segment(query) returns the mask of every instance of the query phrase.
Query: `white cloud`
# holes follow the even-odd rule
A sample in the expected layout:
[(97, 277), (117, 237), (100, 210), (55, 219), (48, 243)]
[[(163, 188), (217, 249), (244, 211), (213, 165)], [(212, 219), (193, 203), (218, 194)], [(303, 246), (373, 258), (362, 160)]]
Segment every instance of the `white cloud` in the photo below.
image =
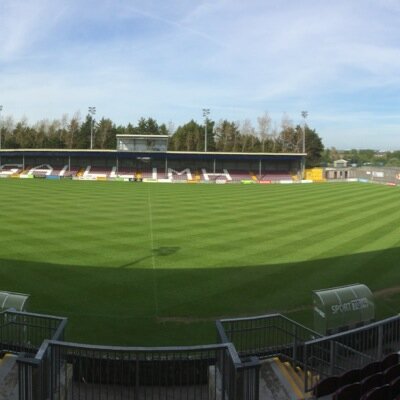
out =
[[(277, 116), (286, 110), (296, 116), (301, 109), (308, 109), (324, 132), (344, 131), (344, 123), (329, 117), (330, 113), (342, 113), (343, 103), (350, 114), (368, 126), (370, 119), (384, 122), (385, 108), (397, 100), (386, 93), (400, 90), (400, 37), (400, 10), (397, 1), (387, 0), (378, 3), (374, 1), (339, 0), (335, 2), (307, 1), (250, 0), (246, 2), (231, 0), (189, 2), (175, 1), (102, 0), (98, 1), (3, 0), (0, 4), (0, 37), (5, 38), (0, 44), (0, 102), (11, 112), (17, 115), (28, 114), (31, 119), (47, 117), (47, 113), (74, 112), (78, 106), (84, 112), (88, 104), (94, 104), (122, 122), (144, 115), (162, 116), (179, 123), (197, 117), (197, 110), (206, 105), (213, 108), (213, 117), (237, 119), (252, 118), (266, 110)], [(395, 126), (386, 127), (388, 141), (394, 146), (393, 132), (398, 121), (392, 122)], [(356, 124), (351, 117), (342, 121), (349, 125)], [(379, 133), (380, 140), (384, 140), (385, 134)], [(364, 109), (365, 116), (356, 114)]]

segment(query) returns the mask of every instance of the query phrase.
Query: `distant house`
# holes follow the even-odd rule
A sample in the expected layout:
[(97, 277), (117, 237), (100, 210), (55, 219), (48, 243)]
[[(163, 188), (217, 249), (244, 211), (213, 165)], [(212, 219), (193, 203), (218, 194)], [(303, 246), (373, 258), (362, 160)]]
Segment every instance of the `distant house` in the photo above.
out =
[(335, 168), (347, 168), (348, 164), (348, 161), (343, 159), (338, 160), (334, 161), (334, 163), (333, 163)]
[(340, 159), (333, 162), (333, 169), (332, 167), (328, 168), (325, 169), (325, 176), (326, 180), (347, 179), (355, 177), (353, 175), (351, 166), (349, 161), (342, 159)]

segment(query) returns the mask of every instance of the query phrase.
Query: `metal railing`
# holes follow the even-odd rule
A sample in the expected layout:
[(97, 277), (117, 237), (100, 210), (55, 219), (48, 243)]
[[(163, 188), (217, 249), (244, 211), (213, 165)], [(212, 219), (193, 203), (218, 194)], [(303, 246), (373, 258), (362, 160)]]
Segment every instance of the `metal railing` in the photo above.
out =
[(261, 316), (231, 319), (225, 319), (216, 321), (217, 335), (217, 340), (221, 343), (232, 342), (241, 357), (255, 356), (263, 358), (267, 357), (278, 356), (284, 357), (296, 362), (302, 360), (303, 343), (312, 339), (321, 337), (321, 335), (314, 331), (280, 314), (270, 314)]
[[(293, 361), (294, 365), (303, 367), (304, 373), (304, 391), (310, 391), (318, 379), (343, 373), (354, 368), (360, 368), (397, 350), (400, 345), (400, 315), (346, 332), (325, 337), (282, 315), (276, 314), (255, 317), (221, 320), (216, 322), (218, 340), (219, 344), (202, 346), (145, 348), (141, 347), (110, 347), (62, 342), (66, 319), (9, 311), (0, 314), (0, 337), (4, 348), (15, 351), (28, 353), (18, 359), (19, 373), (19, 400), (44, 400), (59, 399), (72, 400), (105, 398), (114, 400), (160, 398), (227, 400), (258, 400), (259, 388), (260, 358), (276, 356)], [(45, 340), (38, 349), (39, 342), (47, 337), (52, 340)], [(38, 348), (35, 355), (32, 350)]]
[(19, 359), (20, 377), (20, 400), (68, 399), (72, 400), (89, 399), (133, 399), (137, 400), (150, 398), (199, 399), (221, 400), (225, 399), (240, 400), (258, 400), (259, 380), (259, 363), (256, 358), (243, 363), (238, 356), (232, 343), (187, 347), (146, 348), (136, 347), (114, 347), (86, 345), (56, 341), (45, 341), (35, 358)]
[(0, 347), (3, 351), (31, 353), (35, 353), (39, 348), (45, 339), (63, 340), (64, 336), (64, 330), (67, 322), (66, 318), (52, 316), (18, 311), (6, 310), (0, 313)]
[(304, 344), (304, 359), (303, 361), (305, 373), (305, 391), (309, 391), (316, 382), (311, 377), (316, 377), (320, 380), (333, 375), (339, 375), (352, 369), (360, 368), (372, 362), (381, 360), (386, 355), (396, 351), (400, 348), (400, 316), (396, 316), (390, 318), (348, 331), (325, 337), (309, 341)]

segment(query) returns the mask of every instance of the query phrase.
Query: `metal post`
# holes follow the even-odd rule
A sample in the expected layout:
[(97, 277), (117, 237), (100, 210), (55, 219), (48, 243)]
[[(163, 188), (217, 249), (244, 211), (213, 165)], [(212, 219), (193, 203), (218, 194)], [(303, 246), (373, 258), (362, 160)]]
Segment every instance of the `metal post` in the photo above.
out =
[(383, 356), (383, 326), (381, 325), (379, 325), (378, 330), (378, 360), (381, 360)]
[(305, 153), (305, 135), (306, 123), (306, 119), (308, 116), (308, 111), (302, 111), (301, 114), (304, 120), (303, 127), (302, 147), (302, 152)]
[[(302, 111), (301, 114), (304, 120), (303, 124), (302, 144), (302, 153), (304, 154), (306, 151), (305, 132), (306, 126), (306, 119), (308, 115), (308, 111)], [(301, 178), (303, 179), (305, 178), (304, 174), (305, 168), (305, 157), (303, 154), (302, 158), (301, 173)]]
[(210, 109), (203, 108), (203, 116), (205, 119), (205, 138), (204, 151), (207, 152), (207, 130), (208, 120), (208, 116), (210, 113)]
[(90, 106), (88, 109), (88, 111), (91, 116), (91, 125), (90, 142), (90, 149), (93, 149), (93, 136), (94, 120), (94, 116), (96, 112), (96, 107)]
[(0, 151), (2, 148), (2, 129), (1, 116), (1, 112), (3, 108), (2, 104), (1, 106), (0, 104)]
[[(304, 379), (304, 392), (307, 392), (309, 388), (308, 387), (308, 353), (308, 348), (306, 344), (304, 344), (303, 347), (303, 361)], [(311, 372), (311, 369), (310, 370)]]
[(294, 324), (292, 328), (293, 342), (292, 361), (292, 365), (294, 369), (296, 367), (297, 359), (297, 344), (298, 346), (297, 339), (297, 326), (295, 325)]
[(336, 342), (333, 340), (331, 340), (330, 343), (330, 374), (333, 375), (335, 374), (336, 360)]

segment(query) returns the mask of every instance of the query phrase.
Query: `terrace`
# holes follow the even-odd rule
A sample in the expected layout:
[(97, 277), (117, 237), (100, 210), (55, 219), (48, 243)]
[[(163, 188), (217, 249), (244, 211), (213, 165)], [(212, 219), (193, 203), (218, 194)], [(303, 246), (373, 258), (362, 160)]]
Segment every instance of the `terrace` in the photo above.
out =
[(232, 399), (255, 400), (315, 398), (315, 399), (346, 398), (344, 394), (352, 393), (353, 398), (373, 399), (376, 392), (386, 393), (391, 399), (400, 394), (400, 371), (399, 356), (394, 350), (400, 347), (400, 317), (394, 317), (343, 333), (325, 337), (279, 314), (216, 321), (216, 325), (219, 344), (196, 346), (164, 347), (124, 347), (87, 345), (65, 342), (63, 334), (68, 320), (59, 317), (7, 310), (0, 313), (0, 340), (2, 351), (0, 366), (1, 397), (8, 400), (83, 399), (138, 399), (155, 398), (178, 399)]

